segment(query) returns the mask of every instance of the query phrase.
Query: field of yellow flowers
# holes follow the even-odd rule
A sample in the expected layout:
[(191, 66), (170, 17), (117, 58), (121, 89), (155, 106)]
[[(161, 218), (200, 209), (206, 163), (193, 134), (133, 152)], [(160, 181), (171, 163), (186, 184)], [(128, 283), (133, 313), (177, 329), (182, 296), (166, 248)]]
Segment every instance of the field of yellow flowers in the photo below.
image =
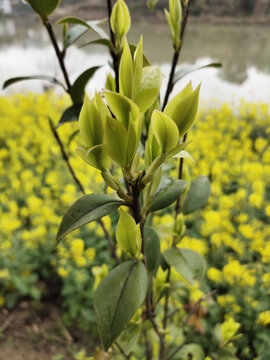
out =
[[(207, 315), (198, 320), (201, 331), (205, 333), (203, 347), (211, 349), (211, 335), (218, 321), (222, 323), (223, 341), (229, 341), (233, 339), (240, 359), (270, 359), (270, 207), (270, 115), (268, 105), (242, 103), (236, 110), (224, 105), (218, 109), (202, 111), (189, 137), (192, 141), (188, 148), (196, 163), (186, 162), (185, 166), (192, 178), (206, 174), (211, 180), (212, 193), (208, 204), (202, 211), (186, 217), (186, 234), (179, 245), (193, 249), (201, 253), (206, 259), (208, 268), (204, 282), (200, 286), (196, 283), (190, 290), (190, 299), (196, 301), (211, 292), (216, 301), (207, 305)], [(92, 305), (93, 289), (108, 271), (110, 259), (107, 243), (99, 226), (91, 224), (67, 237), (59, 246), (55, 248), (55, 238), (62, 214), (80, 195), (79, 190), (71, 177), (49, 126), (48, 115), (56, 124), (69, 101), (66, 97), (59, 98), (53, 92), (42, 95), (16, 95), (0, 98), (0, 285), (0, 307), (14, 308), (22, 299), (32, 299), (37, 302), (54, 301), (62, 310), (65, 323), (69, 325), (76, 321), (83, 330), (95, 329)], [(59, 133), (70, 155), (71, 163), (88, 193), (102, 190), (102, 179), (98, 172), (84, 164), (75, 153), (79, 138), (71, 136), (78, 126), (74, 123), (59, 127)], [(158, 219), (155, 225), (162, 234), (162, 228), (174, 220), (169, 213)], [(104, 220), (109, 231), (113, 234), (114, 219), (107, 216)], [(167, 247), (165, 238), (162, 247)]]

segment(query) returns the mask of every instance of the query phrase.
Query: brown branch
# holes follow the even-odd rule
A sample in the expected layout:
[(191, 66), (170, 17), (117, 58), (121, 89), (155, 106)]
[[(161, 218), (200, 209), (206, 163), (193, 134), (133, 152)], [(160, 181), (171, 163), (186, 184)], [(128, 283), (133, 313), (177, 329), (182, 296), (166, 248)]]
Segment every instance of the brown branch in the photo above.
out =
[(163, 111), (168, 103), (169, 97), (174, 87), (174, 77), (175, 71), (179, 58), (184, 41), (185, 33), (191, 6), (194, 0), (189, 0), (186, 6), (185, 11), (184, 17), (183, 17), (181, 25), (180, 40), (180, 45), (178, 49), (175, 49), (174, 54), (172, 60), (171, 69), (168, 82), (162, 109)]
[(62, 53), (61, 52), (57, 43), (56, 37), (55, 35), (51, 24), (47, 18), (46, 17), (43, 21), (43, 25), (44, 25), (48, 33), (54, 49), (60, 66), (62, 72), (66, 83), (67, 88), (65, 92), (70, 93), (71, 85), (69, 78), (64, 61), (64, 58)]
[(51, 119), (49, 119), (50, 128), (60, 148), (63, 160), (65, 161), (67, 166), (69, 170), (71, 175), (82, 193), (85, 194), (85, 191), (83, 186), (78, 178), (75, 173), (73, 168), (72, 167), (67, 154), (65, 150), (62, 142), (59, 136), (57, 131), (54, 126)]
[[(170, 294), (170, 290), (169, 286), (166, 290), (165, 299), (164, 309), (163, 326), (164, 331), (167, 328), (168, 312), (169, 298)], [(166, 281), (166, 283), (170, 282), (170, 278), (171, 268), (169, 267), (167, 276)]]
[(120, 264), (121, 262), (116, 252), (115, 246), (113, 240), (105, 226), (104, 221), (103, 223), (102, 219), (99, 219), (98, 222), (100, 225), (103, 231), (108, 242), (108, 244), (110, 248), (111, 253), (114, 259), (116, 260), (117, 264)]

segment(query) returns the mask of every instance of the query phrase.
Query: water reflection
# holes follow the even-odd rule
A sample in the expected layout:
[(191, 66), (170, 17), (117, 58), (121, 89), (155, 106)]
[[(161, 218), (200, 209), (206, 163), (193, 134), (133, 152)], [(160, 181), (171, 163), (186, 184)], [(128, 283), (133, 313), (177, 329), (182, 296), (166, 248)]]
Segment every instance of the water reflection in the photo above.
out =
[[(196, 82), (201, 80), (207, 84), (208, 91), (202, 87), (202, 95), (206, 98), (226, 98), (231, 99), (242, 97), (258, 100), (269, 99), (270, 95), (269, 77), (270, 65), (270, 44), (269, 40), (270, 32), (269, 27), (254, 25), (230, 25), (198, 24), (194, 23), (189, 28), (181, 57), (181, 62), (191, 64), (197, 63), (203, 65), (210, 61), (220, 61), (224, 64), (220, 72), (215, 69), (209, 69), (196, 73), (184, 80), (181, 86), (190, 79)], [(59, 69), (52, 50), (49, 44), (47, 35), (37, 19), (31, 17), (27, 19), (0, 19), (0, 67), (5, 70), (0, 73), (1, 84), (7, 77), (40, 73), (59, 77)], [(164, 75), (167, 75), (172, 54), (169, 31), (165, 24), (137, 22), (129, 36), (129, 40), (134, 43), (138, 42), (142, 32), (144, 36), (144, 45), (145, 51), (151, 62), (161, 65)], [(67, 52), (67, 65), (73, 78), (87, 68), (95, 65), (106, 64), (108, 57), (106, 49), (99, 46), (94, 46), (79, 50), (74, 47)], [(40, 87), (37, 82), (19, 84), (14, 90), (21, 91), (26, 88), (32, 90), (39, 91)], [(98, 89), (104, 82), (101, 70), (95, 79)], [(94, 39), (95, 35), (90, 32), (81, 39), (81, 43)], [(263, 94), (256, 86), (265, 89)], [(62, 31), (59, 26), (59, 37)]]

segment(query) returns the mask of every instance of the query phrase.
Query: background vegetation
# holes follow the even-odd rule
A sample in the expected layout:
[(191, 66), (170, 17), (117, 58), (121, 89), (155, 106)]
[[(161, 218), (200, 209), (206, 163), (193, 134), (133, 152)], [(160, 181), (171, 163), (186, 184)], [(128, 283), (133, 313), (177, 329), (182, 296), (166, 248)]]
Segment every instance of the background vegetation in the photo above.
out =
[[(268, 106), (262, 104), (254, 105), (243, 103), (239, 109), (232, 110), (226, 103), (221, 109), (202, 111), (191, 136), (194, 140), (190, 147), (197, 164), (187, 163), (193, 179), (202, 174), (211, 177), (212, 193), (209, 204), (203, 211), (190, 215), (186, 222), (186, 233), (179, 246), (194, 249), (206, 257), (208, 269), (206, 278), (202, 286), (197, 283), (192, 286), (184, 284), (177, 294), (180, 310), (175, 320), (188, 316), (191, 328), (195, 331), (195, 342), (202, 345), (206, 353), (211, 350), (213, 343), (212, 331), (222, 323), (223, 341), (229, 341), (237, 335), (235, 342), (237, 358), (266, 360), (270, 356), (269, 329), (270, 257), (270, 122)], [(47, 114), (57, 121), (64, 107), (68, 106), (68, 99), (55, 97), (52, 93), (38, 96), (31, 94), (25, 96), (15, 95), (9, 98), (0, 98), (0, 114), (1, 120), (0, 149), (0, 205), (0, 249), (0, 305), (11, 309), (24, 299), (36, 303), (54, 304), (61, 308), (63, 319), (66, 325), (76, 324), (90, 335), (92, 345), (97, 336), (92, 306), (93, 289), (110, 268), (108, 247), (100, 228), (93, 224), (69, 236), (56, 249), (54, 240), (63, 208), (68, 208), (79, 194), (67, 170), (53, 136), (43, 136), (49, 129)], [(97, 191), (103, 179), (94, 169), (85, 167), (83, 162), (75, 155), (76, 140), (71, 140), (67, 145), (70, 150), (71, 161), (88, 192)], [(174, 219), (169, 212), (162, 215), (154, 225), (160, 235)], [(68, 140), (76, 125), (62, 126), (59, 131)], [(114, 228), (116, 219), (108, 217), (104, 219), (110, 230)], [(169, 238), (162, 238), (162, 250), (168, 246)], [(165, 280), (161, 271), (157, 285), (161, 287)], [(177, 340), (181, 334), (176, 329), (175, 334)], [(195, 312), (192, 304), (198, 306)], [(176, 282), (179, 275), (174, 274)]]

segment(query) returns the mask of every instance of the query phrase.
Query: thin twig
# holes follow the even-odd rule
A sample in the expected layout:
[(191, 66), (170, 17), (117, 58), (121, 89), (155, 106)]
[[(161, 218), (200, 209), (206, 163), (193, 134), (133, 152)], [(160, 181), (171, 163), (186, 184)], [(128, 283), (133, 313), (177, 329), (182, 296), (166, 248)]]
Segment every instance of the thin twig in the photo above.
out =
[(63, 55), (61, 52), (57, 43), (56, 37), (55, 35), (51, 24), (47, 18), (46, 17), (43, 21), (43, 23), (48, 33), (53, 46), (58, 60), (59, 64), (65, 80), (67, 88), (66, 90), (69, 94), (70, 93), (71, 85), (69, 78), (64, 61)]
[[(165, 297), (164, 311), (163, 324), (163, 329), (165, 330), (167, 328), (168, 312), (169, 298), (170, 294), (170, 290), (169, 285), (166, 290)], [(167, 276), (166, 281), (167, 284), (170, 280), (170, 278), (171, 268), (169, 267)]]
[(63, 160), (65, 161), (72, 176), (77, 185), (82, 193), (85, 194), (85, 191), (83, 186), (78, 178), (75, 173), (70, 163), (69, 158), (65, 150), (62, 142), (59, 136), (57, 131), (54, 126), (51, 119), (49, 119), (49, 122), (51, 130), (60, 148)]
[(124, 357), (125, 359), (129, 360), (130, 359), (130, 355), (125, 354), (125, 353), (118, 343), (116, 341), (115, 343), (116, 345), (119, 350)]
[(175, 71), (179, 58), (184, 41), (185, 33), (191, 6), (194, 0), (189, 0), (186, 6), (185, 11), (184, 17), (183, 17), (181, 25), (180, 40), (180, 45), (178, 49), (175, 49), (172, 61), (171, 69), (166, 91), (162, 109), (163, 111), (167, 104), (168, 103), (169, 97), (174, 87), (174, 77)]
[(108, 242), (108, 244), (110, 248), (111, 253), (113, 257), (119, 265), (121, 262), (116, 252), (115, 246), (113, 240), (110, 235), (108, 231), (105, 226), (104, 221), (103, 223), (102, 219), (99, 219), (98, 222), (100, 225), (103, 231)]

